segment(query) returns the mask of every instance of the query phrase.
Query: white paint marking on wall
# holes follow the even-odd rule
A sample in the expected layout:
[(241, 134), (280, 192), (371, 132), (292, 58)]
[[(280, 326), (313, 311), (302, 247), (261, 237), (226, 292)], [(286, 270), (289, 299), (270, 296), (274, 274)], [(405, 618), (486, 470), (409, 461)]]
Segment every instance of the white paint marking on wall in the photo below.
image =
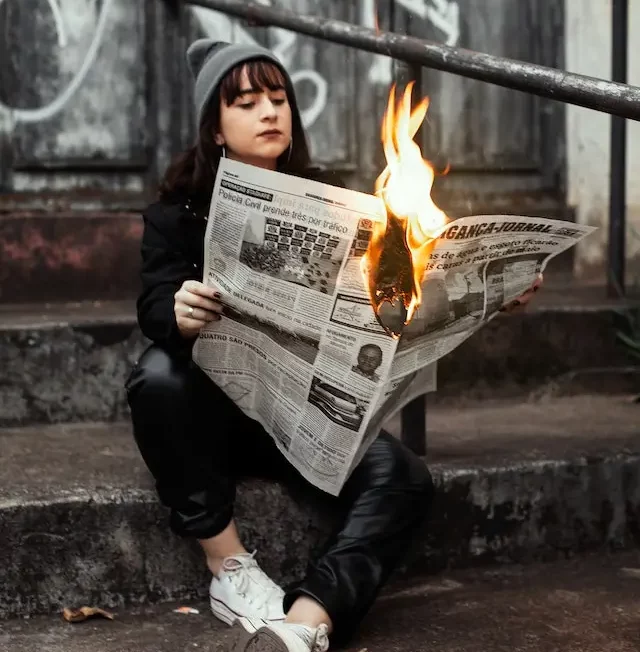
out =
[[(92, 42), (80, 68), (65, 89), (51, 102), (45, 106), (34, 109), (18, 109), (0, 104), (0, 110), (12, 113), (12, 123), (35, 123), (50, 119), (64, 108), (85, 80), (87, 74), (95, 62), (99, 48), (105, 33), (109, 13), (113, 0), (103, 0)], [(62, 41), (67, 43), (64, 27), (57, 0), (50, 0), (49, 4), (54, 14), (54, 19), (58, 36), (58, 42)], [(60, 30), (64, 33), (62, 38)], [(55, 4), (56, 10), (52, 9)]]
[[(103, 0), (92, 42), (80, 68), (66, 88), (50, 104), (34, 109), (17, 109), (0, 104), (0, 110), (4, 114), (11, 112), (12, 119), (3, 118), (3, 131), (9, 124), (41, 122), (50, 119), (64, 108), (85, 80), (87, 74), (95, 62), (99, 48), (104, 37), (108, 16), (113, 0)], [(294, 83), (307, 82), (315, 86), (315, 95), (311, 105), (301, 110), (303, 125), (308, 128), (316, 122), (326, 107), (328, 96), (328, 85), (326, 79), (312, 68), (291, 72), (294, 60), (297, 35), (281, 28), (268, 28), (276, 41), (272, 49), (290, 72)], [(447, 43), (456, 43), (459, 37), (459, 5), (452, 0), (432, 0), (434, 6), (428, 5), (426, 0), (398, 0), (403, 7), (420, 18), (427, 18), (447, 35)], [(191, 8), (205, 34), (209, 37), (218, 40), (230, 39), (235, 43), (256, 44), (255, 39), (234, 20), (222, 13), (200, 7)], [(392, 80), (392, 59), (377, 55), (369, 72), (369, 81), (378, 84), (389, 84)], [(68, 45), (67, 32), (58, 0), (47, 0), (54, 22), (59, 47), (64, 48)], [(375, 27), (375, 0), (362, 0), (361, 20), (368, 27)], [(271, 6), (271, 0), (260, 0), (261, 4)]]
[[(294, 84), (304, 81), (312, 83), (316, 91), (312, 104), (301, 111), (303, 125), (308, 128), (316, 122), (326, 107), (328, 96), (328, 83), (322, 75), (313, 69), (305, 69), (292, 72), (295, 54), (295, 49), (298, 39), (297, 34), (281, 28), (269, 27), (269, 34), (274, 37), (275, 43), (271, 48), (290, 73)], [(446, 43), (453, 46), (458, 42), (460, 34), (460, 15), (458, 3), (453, 0), (431, 0), (432, 5), (425, 0), (398, 0), (400, 5), (415, 16), (429, 21), (446, 35)], [(236, 43), (255, 44), (254, 38), (235, 21), (222, 13), (201, 7), (193, 6), (192, 10), (206, 36), (218, 40), (231, 40)], [(378, 85), (389, 85), (393, 80), (393, 60), (389, 57), (375, 55), (368, 73), (369, 82)], [(376, 0), (361, 0), (360, 9), (360, 23), (372, 29), (376, 27)], [(272, 6), (271, 0), (259, 0), (262, 5)]]
[(202, 31), (206, 37), (219, 41), (232, 41), (236, 43), (255, 44), (255, 40), (243, 29), (235, 24), (226, 14), (197, 6), (193, 6), (189, 8), (198, 22)]
[(292, 82), (294, 86), (298, 83), (305, 80), (316, 86), (316, 93), (310, 107), (300, 109), (301, 118), (303, 125), (307, 128), (315, 123), (326, 107), (328, 98), (328, 85), (325, 79), (317, 72), (311, 69), (307, 69), (294, 72), (291, 76)]
[[(374, 55), (373, 61), (368, 72), (368, 79), (370, 83), (378, 85), (389, 84), (393, 78), (393, 62), (392, 58), (381, 55)], [(365, 27), (372, 29), (377, 28), (376, 13), (376, 0), (362, 0), (360, 8), (361, 8), (360, 22)]]
[(427, 19), (447, 36), (445, 43), (450, 46), (456, 45), (460, 37), (460, 10), (457, 2), (445, 0), (432, 0), (435, 6), (429, 6), (427, 9)]
[[(423, 20), (427, 20), (446, 35), (446, 45), (456, 45), (460, 37), (460, 12), (458, 3), (453, 0), (430, 0), (434, 4), (430, 4), (425, 0), (397, 0), (399, 5), (411, 14)], [(368, 73), (368, 78), (371, 83), (389, 85), (393, 80), (393, 60), (389, 57), (376, 54)], [(377, 26), (376, 13), (376, 0), (362, 0), (360, 20), (363, 26), (373, 29)]]
[(54, 19), (56, 31), (58, 38), (58, 44), (60, 48), (66, 47), (67, 41), (66, 32), (59, 5), (57, 0), (47, 0)]

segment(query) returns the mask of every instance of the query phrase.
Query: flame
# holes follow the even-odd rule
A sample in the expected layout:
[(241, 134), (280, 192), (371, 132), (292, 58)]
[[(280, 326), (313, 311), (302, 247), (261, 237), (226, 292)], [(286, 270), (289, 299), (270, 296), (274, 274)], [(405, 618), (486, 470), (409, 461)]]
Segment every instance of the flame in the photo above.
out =
[[(362, 259), (361, 269), (369, 290), (371, 301), (379, 321), (381, 307), (386, 301), (398, 308), (396, 302), (401, 301), (403, 310), (403, 325), (409, 323), (421, 301), (421, 284), (434, 242), (431, 234), (448, 222), (446, 214), (436, 206), (430, 195), (435, 175), (433, 167), (422, 156), (419, 146), (413, 139), (425, 117), (429, 106), (429, 99), (425, 98), (411, 111), (411, 99), (414, 82), (407, 85), (401, 101), (396, 104), (395, 84), (391, 89), (382, 124), (382, 141), (387, 165), (375, 182), (375, 193), (383, 199), (387, 212), (387, 221), (376, 223), (367, 251)], [(382, 324), (393, 336), (399, 336), (401, 329), (388, 327)], [(408, 265), (411, 272), (409, 276), (402, 269)], [(389, 275), (390, 270), (395, 270), (393, 281)]]

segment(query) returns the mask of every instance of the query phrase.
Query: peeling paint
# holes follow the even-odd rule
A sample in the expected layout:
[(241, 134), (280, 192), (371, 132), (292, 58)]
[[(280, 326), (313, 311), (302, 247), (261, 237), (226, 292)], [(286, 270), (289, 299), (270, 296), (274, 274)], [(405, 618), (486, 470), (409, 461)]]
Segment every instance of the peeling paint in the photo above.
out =
[(60, 299), (76, 300), (88, 295), (96, 299), (123, 296), (123, 288), (130, 297), (134, 297), (138, 291), (139, 244), (143, 225), (138, 215), (79, 214), (27, 216), (16, 215), (10, 218), (0, 218), (0, 301), (8, 303), (24, 303)]

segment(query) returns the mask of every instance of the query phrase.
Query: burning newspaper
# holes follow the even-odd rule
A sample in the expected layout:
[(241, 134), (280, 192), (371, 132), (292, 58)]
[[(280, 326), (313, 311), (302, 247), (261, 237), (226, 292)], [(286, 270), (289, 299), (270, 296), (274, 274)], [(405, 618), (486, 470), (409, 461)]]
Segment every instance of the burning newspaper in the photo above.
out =
[[(381, 198), (222, 159), (215, 186), (206, 230), (204, 283), (222, 291), (225, 318), (203, 328), (194, 348), (194, 360), (246, 414), (260, 422), (289, 461), (313, 484), (335, 496), (386, 420), (418, 394), (435, 390), (435, 362), (455, 348), (496, 314), (501, 306), (528, 289), (552, 257), (570, 247), (592, 231), (591, 227), (546, 219), (496, 215), (467, 217), (444, 223), (431, 233), (419, 281), (419, 301), (414, 302), (409, 320), (392, 312), (392, 325), (381, 320), (372, 303), (370, 270), (379, 281), (383, 280), (368, 253), (374, 235), (387, 229), (387, 208)], [(388, 271), (389, 280), (399, 275)]]
[(285, 456), (312, 484), (335, 496), (386, 420), (416, 396), (436, 389), (436, 363), (496, 315), (502, 306), (528, 290), (550, 259), (595, 230), (591, 227), (540, 218), (495, 215), (466, 217), (451, 222), (430, 197), (435, 173), (413, 138), (428, 111), (426, 98), (412, 111), (410, 83), (397, 107), (393, 87), (383, 122), (382, 137), (387, 166), (378, 178), (373, 196), (221, 159), (206, 229), (204, 283), (222, 291), (225, 318), (202, 329), (194, 348), (194, 360), (246, 414), (261, 423)]

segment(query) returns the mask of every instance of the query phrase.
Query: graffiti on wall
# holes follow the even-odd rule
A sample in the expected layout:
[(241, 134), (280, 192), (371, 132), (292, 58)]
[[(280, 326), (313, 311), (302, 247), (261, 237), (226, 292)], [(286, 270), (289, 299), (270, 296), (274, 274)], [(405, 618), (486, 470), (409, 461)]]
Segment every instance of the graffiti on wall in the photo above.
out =
[[(102, 0), (98, 13), (95, 30), (88, 50), (79, 68), (70, 81), (53, 100), (42, 106), (27, 109), (11, 107), (0, 102), (0, 115), (3, 122), (12, 124), (41, 122), (49, 119), (65, 108), (83, 82), (96, 61), (101, 44), (107, 31), (108, 19), (113, 0)], [(296, 57), (299, 37), (295, 33), (276, 27), (269, 27), (270, 47), (291, 73), (294, 84), (306, 83), (314, 89), (313, 100), (301, 113), (306, 128), (312, 126), (325, 108), (328, 100), (328, 82), (318, 71), (311, 68), (293, 70)], [(458, 3), (452, 0), (397, 0), (399, 5), (415, 17), (429, 22), (443, 33), (446, 43), (453, 45), (457, 43), (460, 31), (459, 8)], [(240, 43), (255, 43), (254, 37), (235, 20), (222, 13), (194, 5), (191, 9), (205, 35), (216, 40), (230, 40)], [(389, 57), (375, 56), (368, 75), (370, 83), (388, 85), (393, 79), (392, 61)], [(54, 25), (58, 47), (64, 49), (68, 42), (67, 29), (59, 0), (46, 0)], [(376, 26), (376, 0), (362, 0), (360, 19), (364, 26), (372, 27)], [(271, 5), (273, 0), (260, 0), (262, 4)], [(0, 0), (0, 5), (16, 0)]]
[[(457, 45), (460, 35), (460, 12), (458, 2), (443, 0), (397, 0), (398, 5), (408, 11), (411, 16), (427, 21), (437, 28), (446, 37), (444, 42), (448, 45)], [(371, 83), (387, 85), (393, 81), (393, 61), (388, 57), (376, 56), (369, 70), (368, 78)], [(376, 12), (376, 0), (362, 0), (360, 19), (363, 26), (373, 28), (377, 27)]]
[[(296, 55), (299, 36), (297, 34), (277, 27), (269, 27), (270, 47), (290, 72), (294, 86), (303, 81), (312, 84), (315, 90), (314, 99), (302, 112), (303, 124), (308, 128), (312, 126), (326, 107), (328, 95), (328, 84), (326, 79), (314, 69), (292, 70)], [(409, 12), (411, 16), (428, 22), (441, 31), (447, 44), (456, 45), (460, 35), (460, 13), (458, 3), (453, 0), (397, 0), (399, 6)], [(220, 12), (194, 6), (192, 10), (203, 32), (207, 37), (219, 40), (226, 40), (230, 38), (233, 42), (256, 44), (254, 37), (235, 20)], [(374, 56), (368, 75), (369, 83), (389, 86), (393, 79), (393, 62), (391, 58), (382, 56)], [(376, 28), (376, 0), (361, 0), (360, 22), (364, 27)], [(273, 0), (259, 0), (260, 4), (271, 6)]]
[[(88, 50), (80, 67), (65, 88), (51, 101), (40, 107), (25, 109), (10, 107), (0, 102), (0, 121), (4, 116), (4, 122), (9, 124), (41, 122), (49, 119), (65, 108), (68, 103), (82, 84), (97, 58), (99, 49), (105, 34), (109, 13), (113, 0), (103, 0), (99, 12), (94, 33)], [(68, 42), (67, 31), (60, 5), (58, 0), (46, 0), (53, 18), (58, 47), (62, 49), (66, 47)], [(12, 0), (0, 0), (0, 6), (4, 3)]]

